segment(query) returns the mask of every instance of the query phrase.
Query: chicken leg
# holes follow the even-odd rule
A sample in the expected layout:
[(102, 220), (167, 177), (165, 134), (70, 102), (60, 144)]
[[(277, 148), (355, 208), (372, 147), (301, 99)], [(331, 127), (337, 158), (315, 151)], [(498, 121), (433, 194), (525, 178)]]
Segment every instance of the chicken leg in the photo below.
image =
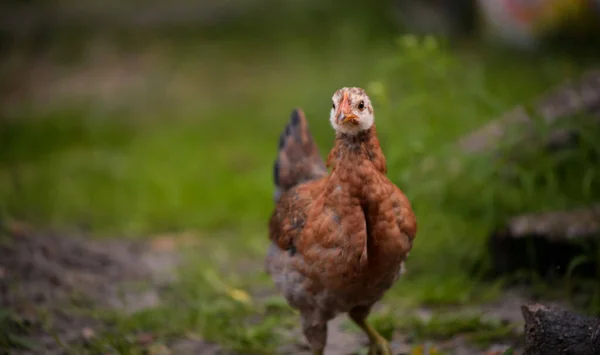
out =
[(369, 339), (370, 343), (370, 347), (368, 355), (392, 355), (391, 349), (387, 340), (374, 329), (371, 325), (367, 323), (366, 319), (370, 311), (370, 307), (359, 306), (352, 309), (349, 313), (349, 315), (353, 322), (356, 324), (365, 332)]
[(308, 311), (301, 314), (303, 332), (312, 350), (313, 355), (323, 355), (326, 343), (327, 335), (327, 321), (323, 318), (319, 312), (312, 311)]

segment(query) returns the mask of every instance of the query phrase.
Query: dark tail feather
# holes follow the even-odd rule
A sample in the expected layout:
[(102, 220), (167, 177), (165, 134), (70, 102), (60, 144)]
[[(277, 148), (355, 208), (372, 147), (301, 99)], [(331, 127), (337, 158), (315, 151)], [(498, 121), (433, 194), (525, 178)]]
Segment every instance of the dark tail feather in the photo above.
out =
[(324, 161), (321, 157), (317, 146), (311, 135), (305, 115), (301, 109), (296, 109), (292, 112), (290, 120), (281, 134), (279, 140), (278, 155), (274, 165), (274, 180), (276, 187), (275, 196), (274, 196), (276, 202), (279, 198), (280, 194), (300, 183), (325, 176), (327, 172)]

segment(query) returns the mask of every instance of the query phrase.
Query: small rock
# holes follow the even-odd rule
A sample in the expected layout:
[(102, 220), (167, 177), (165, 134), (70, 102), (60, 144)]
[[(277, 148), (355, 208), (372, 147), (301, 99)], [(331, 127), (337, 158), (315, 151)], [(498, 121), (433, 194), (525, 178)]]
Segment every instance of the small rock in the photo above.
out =
[(62, 285), (62, 283), (60, 279), (57, 275), (53, 274), (49, 276), (49, 280), (52, 284), (54, 286), (58, 286)]
[(148, 354), (151, 355), (171, 355), (172, 353), (165, 345), (161, 344), (157, 344), (152, 346), (148, 349)]
[(433, 315), (433, 313), (431, 309), (425, 308), (418, 308), (415, 313), (416, 317), (420, 319), (422, 322), (427, 323), (432, 319)]
[(217, 344), (207, 342), (203, 341), (200, 337), (193, 337), (197, 339), (180, 339), (173, 342), (170, 346), (173, 354), (184, 355), (194, 355), (198, 354), (209, 355), (214, 355), (223, 354), (221, 347)]
[(493, 345), (482, 354), (484, 355), (501, 355), (505, 353), (510, 347), (511, 346), (505, 345)]
[(81, 332), (82, 338), (86, 341), (88, 341), (92, 339), (95, 335), (95, 331), (92, 329), (88, 327), (84, 327)]
[(152, 333), (145, 332), (147, 333), (141, 333), (136, 336), (136, 343), (141, 346), (147, 346), (153, 342), (154, 341), (154, 337)]
[(151, 248), (153, 251), (162, 252), (171, 252), (175, 250), (176, 248), (176, 242), (173, 236), (161, 236), (153, 239), (150, 243)]
[(390, 346), (393, 354), (410, 354), (411, 350), (411, 348), (406, 342), (402, 341), (397, 341), (395, 340), (390, 342)]

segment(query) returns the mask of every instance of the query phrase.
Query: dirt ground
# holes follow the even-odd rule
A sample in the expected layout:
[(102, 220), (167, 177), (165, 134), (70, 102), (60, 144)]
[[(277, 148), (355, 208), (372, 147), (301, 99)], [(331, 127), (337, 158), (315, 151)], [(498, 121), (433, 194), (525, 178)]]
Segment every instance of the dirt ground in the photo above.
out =
[[(66, 350), (55, 340), (59, 338), (65, 347), (81, 345), (107, 326), (94, 318), (73, 310), (89, 308), (112, 309), (130, 313), (159, 305), (161, 289), (176, 279), (176, 269), (179, 259), (173, 251), (162, 247), (160, 243), (145, 243), (121, 240), (101, 241), (92, 241), (79, 237), (68, 237), (51, 234), (36, 234), (18, 233), (0, 247), (0, 309), (9, 309), (18, 315), (18, 321), (3, 325), (12, 333), (20, 334), (38, 345), (40, 349), (4, 349), (9, 354), (67, 354)], [(182, 341), (173, 342), (173, 353), (215, 354), (219, 346), (199, 341)], [(139, 288), (139, 281), (149, 286)], [(140, 341), (147, 335), (139, 333)]]
[[(67, 354), (66, 350), (55, 339), (60, 339), (65, 347), (81, 346), (95, 334), (110, 326), (87, 315), (72, 311), (74, 306), (85, 309), (87, 305), (129, 313), (160, 304), (161, 289), (176, 280), (176, 270), (180, 259), (173, 248), (165, 248), (164, 240), (152, 240), (145, 242), (118, 240), (106, 240), (100, 241), (54, 234), (26, 233), (18, 230), (0, 246), (0, 309), (12, 310), (19, 318), (21, 325), (16, 322), (0, 325), (14, 334), (18, 334), (29, 339), (40, 346), (39, 350), (23, 349), (5, 349), (6, 354)], [(366, 344), (366, 337), (357, 336), (342, 329), (343, 316), (330, 322), (327, 355), (357, 354), (357, 349)], [(526, 300), (518, 292), (509, 292), (501, 300), (476, 310), (486, 316), (517, 324), (522, 324), (520, 307)], [(219, 346), (200, 340), (181, 339), (170, 342), (167, 354), (226, 354)], [(463, 337), (458, 336), (435, 346), (440, 350), (445, 349), (456, 355), (482, 354), (480, 350), (470, 347)], [(310, 354), (298, 327), (296, 331), (298, 342), (278, 349), (281, 354)], [(415, 354), (401, 333), (395, 333), (392, 345), (395, 354)], [(512, 344), (497, 344), (489, 348), (484, 354), (502, 354), (509, 345), (516, 346)], [(136, 282), (142, 282), (150, 287), (136, 287)], [(423, 308), (423, 317), (428, 317), (427, 310)], [(141, 342), (147, 335), (138, 334)]]

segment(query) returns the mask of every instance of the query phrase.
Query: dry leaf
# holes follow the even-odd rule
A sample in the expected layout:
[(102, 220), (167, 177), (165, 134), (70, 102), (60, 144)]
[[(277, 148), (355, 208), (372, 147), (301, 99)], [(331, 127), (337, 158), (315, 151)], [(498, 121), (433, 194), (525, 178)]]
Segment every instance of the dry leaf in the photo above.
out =
[(176, 251), (177, 247), (186, 246), (192, 246), (197, 243), (198, 239), (197, 235), (191, 232), (183, 232), (179, 233), (161, 235), (157, 236), (151, 239), (150, 244), (150, 248), (155, 251), (162, 252), (171, 252)]
[(176, 243), (174, 238), (170, 236), (166, 236), (162, 237), (158, 237), (151, 240), (150, 245), (152, 250), (162, 252), (171, 252), (175, 250), (176, 248)]
[(439, 352), (437, 348), (433, 346), (428, 347), (424, 345), (416, 345), (411, 351), (411, 355), (434, 355), (439, 354)]
[(424, 355), (424, 349), (423, 345), (418, 345), (414, 347), (413, 348), (411, 351), (411, 355)]
[(229, 288), (227, 292), (230, 297), (235, 300), (241, 303), (248, 304), (252, 303), (251, 302), (251, 296), (245, 291), (241, 289), (233, 288)]
[(32, 228), (28, 225), (26, 223), (14, 220), (13, 220), (6, 222), (6, 228), (9, 233), (14, 237), (26, 237), (26, 236), (31, 234), (32, 232)]

